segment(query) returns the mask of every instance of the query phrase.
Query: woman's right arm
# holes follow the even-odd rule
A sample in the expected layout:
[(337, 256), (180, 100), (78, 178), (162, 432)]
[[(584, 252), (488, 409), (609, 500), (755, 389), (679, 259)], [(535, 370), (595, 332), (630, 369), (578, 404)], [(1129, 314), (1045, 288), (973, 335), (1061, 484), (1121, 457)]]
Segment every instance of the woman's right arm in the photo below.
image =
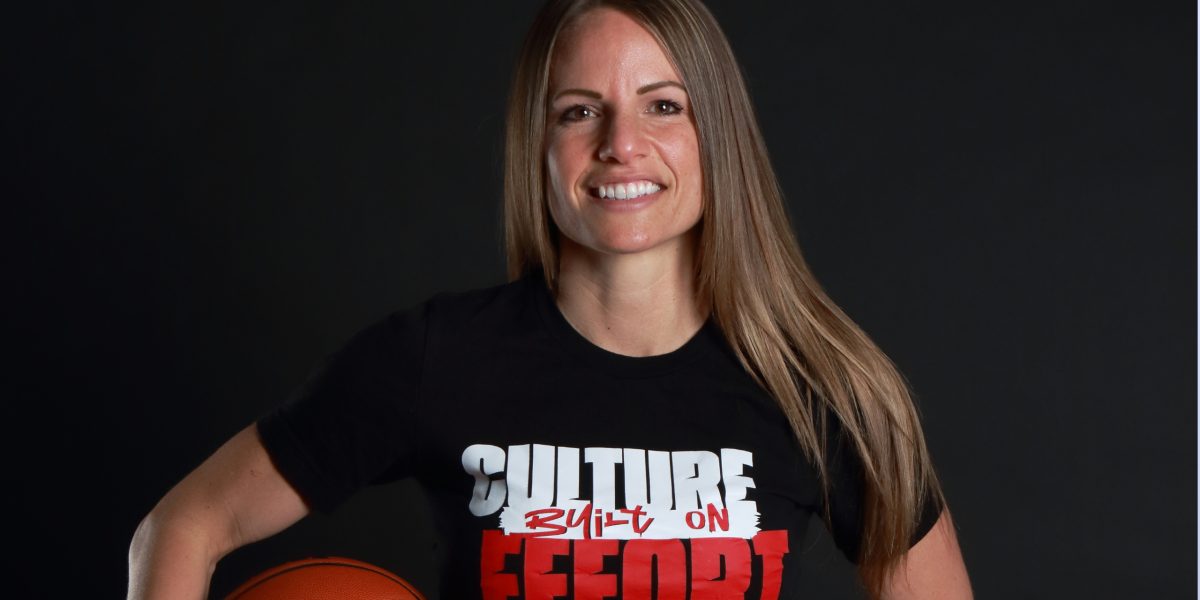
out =
[(300, 496), (275, 468), (260, 440), (254, 424), (240, 431), (166, 494), (138, 526), (129, 549), (129, 577), (128, 600), (199, 600), (207, 597), (210, 579), (218, 561), (234, 549), (277, 533), (306, 516), (310, 511)]

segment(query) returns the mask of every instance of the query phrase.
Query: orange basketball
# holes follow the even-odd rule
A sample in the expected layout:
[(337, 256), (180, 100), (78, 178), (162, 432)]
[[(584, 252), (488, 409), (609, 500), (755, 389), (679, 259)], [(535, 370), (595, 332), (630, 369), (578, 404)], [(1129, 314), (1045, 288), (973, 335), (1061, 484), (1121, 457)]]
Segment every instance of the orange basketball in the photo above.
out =
[(384, 569), (361, 561), (337, 557), (322, 557), (294, 561), (270, 569), (252, 578), (232, 592), (225, 600), (425, 600), (424, 596), (413, 586), (401, 578)]

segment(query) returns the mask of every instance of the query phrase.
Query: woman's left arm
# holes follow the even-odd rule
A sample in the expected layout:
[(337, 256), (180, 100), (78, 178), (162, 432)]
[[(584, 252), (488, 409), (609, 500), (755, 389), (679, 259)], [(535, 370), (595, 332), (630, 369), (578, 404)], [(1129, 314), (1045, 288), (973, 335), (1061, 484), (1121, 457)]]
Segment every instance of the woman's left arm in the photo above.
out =
[(973, 596), (967, 572), (957, 540), (949, 510), (943, 511), (935, 525), (919, 542), (910, 549), (900, 566), (885, 584), (881, 600), (971, 600)]

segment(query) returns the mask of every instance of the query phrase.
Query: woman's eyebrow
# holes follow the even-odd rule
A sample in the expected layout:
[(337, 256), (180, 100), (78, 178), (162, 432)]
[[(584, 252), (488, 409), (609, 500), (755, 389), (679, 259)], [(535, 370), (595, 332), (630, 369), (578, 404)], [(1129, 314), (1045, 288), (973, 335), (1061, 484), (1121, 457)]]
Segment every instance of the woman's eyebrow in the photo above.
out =
[[(560, 91), (553, 96), (552, 102), (565, 95), (579, 95), (601, 100), (603, 95), (598, 92), (591, 90), (579, 88), (568, 88)], [(686, 88), (680, 83), (673, 81), (664, 81), (666, 80), (648, 84), (638, 88), (637, 94), (641, 95), (664, 87), (673, 86), (683, 90), (686, 94)]]
[(561, 97), (567, 95), (579, 95), (589, 97), (596, 99), (600, 99), (603, 97), (600, 93), (590, 90), (578, 88), (571, 88), (569, 89), (562, 90), (555, 94), (551, 101), (556, 100)]
[(686, 88), (680, 83), (673, 81), (660, 81), (643, 86), (637, 90), (637, 94), (641, 95), (667, 86), (673, 86), (678, 88), (686, 93)]

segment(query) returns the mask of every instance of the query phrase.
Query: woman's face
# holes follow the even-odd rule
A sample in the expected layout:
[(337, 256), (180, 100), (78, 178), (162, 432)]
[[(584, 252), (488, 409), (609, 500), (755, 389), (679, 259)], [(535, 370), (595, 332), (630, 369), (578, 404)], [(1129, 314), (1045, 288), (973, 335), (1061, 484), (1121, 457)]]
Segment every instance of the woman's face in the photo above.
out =
[(577, 18), (559, 37), (551, 65), (546, 135), (549, 209), (562, 235), (578, 245), (604, 254), (626, 254), (685, 245), (701, 216), (702, 181), (697, 135), (687, 94), (680, 77), (652, 35), (630, 17), (611, 9), (596, 9)]

